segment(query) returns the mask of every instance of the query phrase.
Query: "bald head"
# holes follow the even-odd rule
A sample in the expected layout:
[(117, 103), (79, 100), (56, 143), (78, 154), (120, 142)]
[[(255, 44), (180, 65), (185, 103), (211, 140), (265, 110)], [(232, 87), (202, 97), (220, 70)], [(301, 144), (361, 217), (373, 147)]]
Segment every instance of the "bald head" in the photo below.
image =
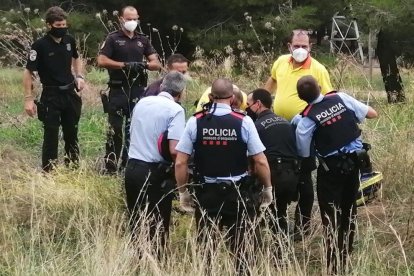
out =
[(231, 81), (227, 79), (221, 78), (214, 80), (211, 90), (211, 95), (212, 95), (214, 99), (226, 99), (231, 98), (234, 94), (233, 89), (233, 85)]
[(131, 6), (126, 6), (121, 9), (120, 17), (121, 16), (122, 18), (125, 14), (129, 14), (128, 15), (132, 13), (133, 14), (138, 14), (137, 9), (135, 7)]
[(320, 94), (320, 88), (315, 78), (309, 75), (300, 78), (297, 83), (297, 89), (299, 98), (307, 102), (308, 103), (310, 103), (316, 99)]

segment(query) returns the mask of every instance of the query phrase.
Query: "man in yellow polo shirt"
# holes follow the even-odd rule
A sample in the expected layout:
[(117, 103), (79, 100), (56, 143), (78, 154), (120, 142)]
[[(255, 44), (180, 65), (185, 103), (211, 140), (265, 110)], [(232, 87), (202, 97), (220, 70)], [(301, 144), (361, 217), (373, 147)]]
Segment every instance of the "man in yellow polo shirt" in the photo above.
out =
[[(276, 114), (291, 121), (295, 115), (300, 113), (308, 104), (299, 98), (296, 87), (298, 81), (302, 76), (309, 75), (313, 76), (317, 81), (321, 88), (321, 93), (325, 94), (333, 90), (330, 80), (328, 72), (324, 66), (315, 59), (310, 56), (311, 45), (308, 32), (304, 30), (294, 30), (291, 35), (290, 42), (288, 46), (290, 54), (280, 56), (274, 63), (271, 70), (271, 74), (264, 87), (268, 91), (275, 95), (273, 106), (273, 110)], [(310, 219), (314, 198), (314, 194), (311, 173), (316, 167), (315, 157), (302, 159), (302, 164), (298, 188), (299, 197), (295, 215), (295, 226), (296, 234), (308, 234), (310, 227)]]
[(302, 30), (295, 30), (292, 34), (291, 43), (288, 43), (290, 54), (280, 56), (274, 63), (271, 70), (271, 75), (265, 85), (265, 89), (271, 92), (275, 97), (273, 105), (273, 109), (276, 114), (290, 120), (297, 114), (301, 112), (308, 104), (298, 97), (296, 86), (298, 81), (302, 76), (309, 75), (313, 76), (318, 82), (321, 87), (321, 93), (325, 94), (332, 91), (329, 75), (325, 67), (315, 59), (310, 56), (309, 52), (311, 48), (307, 32)]

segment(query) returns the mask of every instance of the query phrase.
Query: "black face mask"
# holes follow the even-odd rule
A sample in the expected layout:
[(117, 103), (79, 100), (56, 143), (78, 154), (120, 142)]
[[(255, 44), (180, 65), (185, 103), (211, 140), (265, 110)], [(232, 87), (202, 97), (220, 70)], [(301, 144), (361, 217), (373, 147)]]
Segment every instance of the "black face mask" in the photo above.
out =
[(50, 31), (49, 32), (50, 35), (56, 38), (61, 38), (67, 34), (67, 32), (68, 28), (66, 27), (60, 28), (52, 27)]
[(246, 110), (247, 115), (254, 121), (257, 119), (257, 115), (256, 113), (252, 111), (250, 107), (247, 107)]

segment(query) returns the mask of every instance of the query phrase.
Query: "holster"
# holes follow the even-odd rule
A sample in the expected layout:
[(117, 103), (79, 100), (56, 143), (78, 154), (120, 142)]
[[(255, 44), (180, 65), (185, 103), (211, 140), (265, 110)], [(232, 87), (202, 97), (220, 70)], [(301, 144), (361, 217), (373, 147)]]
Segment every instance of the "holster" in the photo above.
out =
[(34, 101), (35, 105), (36, 103), (37, 109), (37, 115), (39, 120), (43, 122), (45, 120), (47, 112), (47, 109), (45, 105), (40, 101), (36, 99)]
[(372, 164), (370, 160), (370, 156), (369, 155), (365, 149), (361, 149), (363, 150), (356, 151), (355, 153), (357, 161), (357, 164), (362, 174), (363, 173), (368, 173), (372, 172)]
[(355, 170), (358, 166), (357, 161), (356, 154), (352, 153), (350, 154), (340, 153), (340, 154), (333, 156), (324, 157), (324, 158), (319, 157), (319, 159), (320, 163), (325, 170), (326, 171), (333, 171), (338, 172), (342, 174), (347, 174)]
[(109, 99), (108, 94), (106, 94), (104, 90), (101, 90), (100, 93), (100, 95), (102, 103), (104, 113), (108, 113), (109, 111)]
[(153, 179), (159, 183), (160, 183), (161, 188), (161, 192), (162, 191), (166, 194), (174, 190), (175, 186), (175, 182), (172, 164), (168, 164), (160, 163), (159, 164), (156, 169), (152, 170), (152, 179)]
[(256, 177), (252, 176), (246, 176), (239, 181), (240, 192), (244, 200), (244, 201), (252, 203), (250, 207), (256, 209), (259, 207), (261, 199), (262, 184), (260, 183)]

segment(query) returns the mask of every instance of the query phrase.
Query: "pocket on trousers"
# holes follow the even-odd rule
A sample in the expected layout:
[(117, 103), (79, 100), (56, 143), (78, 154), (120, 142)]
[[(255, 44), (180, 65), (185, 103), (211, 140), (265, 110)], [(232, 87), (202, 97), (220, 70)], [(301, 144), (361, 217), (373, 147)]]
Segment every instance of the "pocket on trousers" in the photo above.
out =
[(74, 113), (77, 118), (80, 118), (82, 106), (82, 100), (80, 96), (77, 93), (73, 92), (73, 94), (69, 95), (69, 101)]
[(112, 90), (111, 90), (109, 94), (107, 108), (108, 114), (111, 114), (123, 117), (123, 110), (128, 108), (128, 102), (126, 96), (122, 94), (122, 90), (116, 90), (116, 92)]
[(76, 92), (74, 92), (73, 96), (77, 102), (78, 101), (81, 105), (82, 103), (82, 99), (80, 95)]
[(47, 110), (44, 104), (40, 101), (35, 100), (35, 103), (37, 107), (37, 115), (38, 119), (42, 122), (45, 120), (46, 116), (46, 112)]
[(276, 185), (275, 189), (275, 193), (276, 197), (282, 198), (285, 200), (289, 201), (293, 201), (296, 199), (297, 195), (298, 188), (299, 182), (299, 177), (297, 173), (293, 170), (291, 169), (287, 169), (282, 171), (278, 174), (276, 179), (274, 180)]

